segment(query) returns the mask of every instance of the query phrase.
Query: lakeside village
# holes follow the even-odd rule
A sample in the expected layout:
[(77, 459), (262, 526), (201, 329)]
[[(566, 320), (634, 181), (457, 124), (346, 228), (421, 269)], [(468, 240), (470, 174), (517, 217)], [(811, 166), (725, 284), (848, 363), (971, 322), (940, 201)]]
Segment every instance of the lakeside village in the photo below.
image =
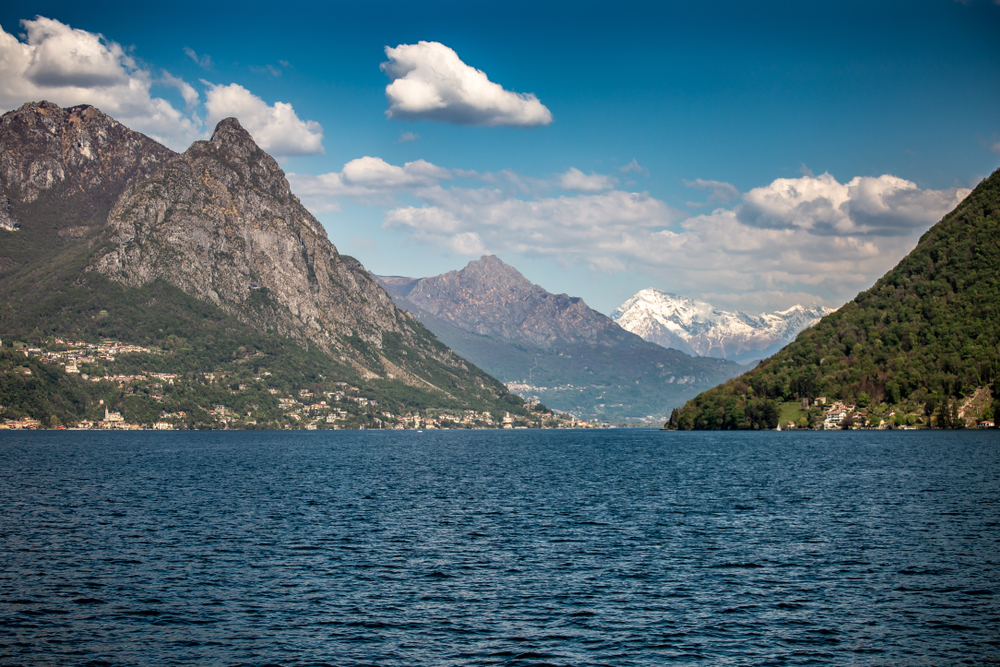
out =
[[(514, 429), (541, 428), (606, 428), (612, 425), (580, 420), (571, 415), (550, 411), (536, 401), (527, 404), (539, 408), (528, 416), (461, 410), (424, 410), (397, 415), (381, 408), (378, 401), (361, 395), (361, 389), (345, 382), (295, 389), (272, 382), (272, 373), (264, 370), (251, 378), (238, 378), (235, 373), (211, 372), (178, 374), (139, 369), (119, 374), (108, 368), (126, 354), (131, 369), (141, 365), (141, 355), (162, 356), (162, 350), (107, 339), (97, 344), (52, 337), (43, 348), (14, 341), (14, 354), (55, 368), (97, 388), (97, 393), (118, 394), (134, 415), (124, 415), (100, 398), (92, 418), (61, 424), (53, 417), (47, 423), (23, 414), (8, 416), (11, 411), (0, 405), (0, 429), (29, 429), (52, 428), (75, 430), (174, 430), (198, 428), (237, 429), (410, 429), (491, 428)], [(33, 370), (23, 365), (10, 369), (28, 381)], [(197, 401), (210, 395), (217, 400), (206, 403)], [(226, 394), (234, 398), (228, 401), (218, 400)]]
[[(799, 412), (803, 414), (797, 421), (791, 420), (780, 422), (777, 430), (797, 430), (801, 429), (824, 430), (887, 430), (891, 429), (912, 430), (934, 426), (935, 417), (904, 409), (885, 406), (873, 406), (866, 400), (863, 406), (836, 401), (828, 405), (826, 397), (818, 397), (813, 400), (803, 399), (799, 406)], [(983, 406), (991, 397), (984, 387), (961, 404), (954, 406), (955, 412), (952, 420), (980, 429), (996, 428), (993, 419), (976, 420), (975, 415), (981, 413)], [(817, 407), (822, 410), (812, 421), (805, 414), (812, 406), (814, 414)]]

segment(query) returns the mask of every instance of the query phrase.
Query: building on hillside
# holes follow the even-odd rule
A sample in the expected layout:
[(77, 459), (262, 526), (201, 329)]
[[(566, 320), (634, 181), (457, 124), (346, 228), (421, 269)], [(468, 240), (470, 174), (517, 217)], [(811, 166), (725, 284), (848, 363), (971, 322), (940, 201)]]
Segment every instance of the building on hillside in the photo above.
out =
[(842, 408), (834, 408), (827, 411), (824, 416), (824, 429), (839, 429), (841, 423), (847, 415), (847, 411)]

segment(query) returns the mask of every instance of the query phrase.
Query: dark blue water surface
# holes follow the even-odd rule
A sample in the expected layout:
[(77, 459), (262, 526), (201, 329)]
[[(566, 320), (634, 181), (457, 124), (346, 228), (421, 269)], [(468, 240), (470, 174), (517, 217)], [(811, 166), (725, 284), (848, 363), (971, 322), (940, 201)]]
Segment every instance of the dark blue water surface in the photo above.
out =
[(265, 665), (660, 665), (947, 665), (1000, 663), (1000, 439), (996, 432), (680, 433), (622, 431), (189, 433), (0, 433), (0, 665)]

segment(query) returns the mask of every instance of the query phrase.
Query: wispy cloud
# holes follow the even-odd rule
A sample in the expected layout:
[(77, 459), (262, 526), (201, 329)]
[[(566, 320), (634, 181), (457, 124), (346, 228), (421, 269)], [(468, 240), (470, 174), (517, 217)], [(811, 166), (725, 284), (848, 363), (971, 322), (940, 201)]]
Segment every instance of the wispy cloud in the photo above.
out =
[(637, 160), (634, 158), (627, 164), (619, 167), (619, 172), (626, 173), (635, 172), (649, 176), (649, 170), (646, 168), (638, 164)]
[(727, 183), (702, 180), (702, 187), (738, 201), (734, 209), (718, 208), (711, 213), (690, 217), (647, 194), (616, 190), (557, 197), (524, 195), (494, 187), (473, 188), (445, 187), (440, 182), (411, 192), (422, 204), (395, 207), (387, 212), (383, 226), (420, 242), (465, 256), (488, 252), (546, 257), (563, 264), (582, 264), (609, 274), (628, 269), (690, 293), (729, 293), (735, 284), (747, 289), (746, 302), (756, 300), (770, 308), (790, 305), (779, 296), (810, 294), (813, 300), (831, 303), (848, 298), (875, 280), (900, 259), (924, 230), (967, 196), (969, 189), (925, 190), (908, 181), (889, 175), (856, 178), (843, 185), (827, 175), (778, 180), (742, 195)]
[(419, 138), (419, 134), (412, 132), (402, 132), (398, 138), (395, 143), (399, 144), (411, 142), (415, 141)]
[(210, 55), (204, 54), (200, 56), (192, 49), (189, 47), (184, 47), (183, 52), (200, 67), (207, 70), (210, 70), (214, 68), (214, 63)]
[(699, 179), (692, 180), (683, 180), (683, 184), (687, 187), (694, 188), (704, 191), (709, 191), (709, 201), (722, 202), (726, 202), (734, 200), (739, 197), (739, 190), (734, 186), (728, 183), (712, 180)]

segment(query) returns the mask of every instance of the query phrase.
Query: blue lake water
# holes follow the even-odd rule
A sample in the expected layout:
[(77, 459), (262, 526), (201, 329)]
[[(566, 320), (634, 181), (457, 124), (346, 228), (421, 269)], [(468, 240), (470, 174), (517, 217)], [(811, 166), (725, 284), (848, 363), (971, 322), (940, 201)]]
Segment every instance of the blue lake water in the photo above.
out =
[(1000, 663), (1000, 438), (996, 432), (675, 433), (645, 430), (571, 431), (92, 433), (1, 433), (0, 441), (0, 665), (661, 665), (952, 665)]

